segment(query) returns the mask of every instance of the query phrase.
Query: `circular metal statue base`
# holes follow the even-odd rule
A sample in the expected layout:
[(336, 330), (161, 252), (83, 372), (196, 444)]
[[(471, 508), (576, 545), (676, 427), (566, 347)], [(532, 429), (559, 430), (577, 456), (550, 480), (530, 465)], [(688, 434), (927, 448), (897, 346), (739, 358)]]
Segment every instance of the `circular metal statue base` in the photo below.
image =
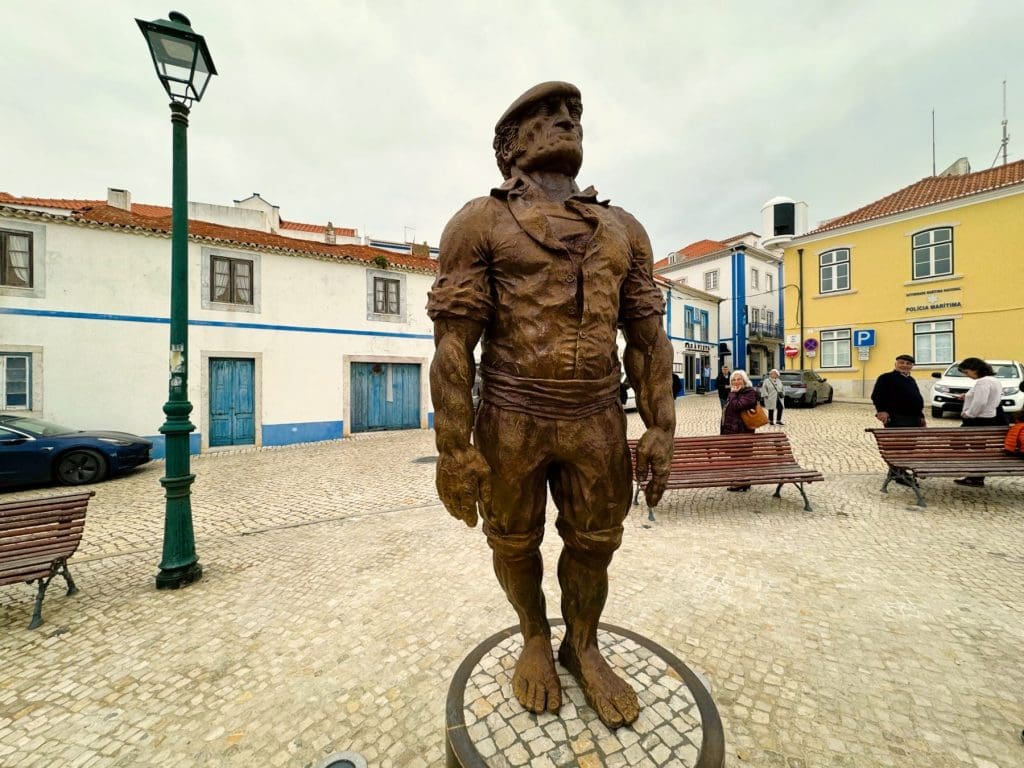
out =
[[(448, 768), (498, 768), (508, 766), (528, 766), (546, 757), (545, 766), (677, 766), (681, 768), (721, 768), (724, 764), (724, 735), (718, 711), (707, 688), (692, 670), (661, 646), (631, 631), (601, 623), (597, 639), (607, 660), (637, 690), (642, 710), (634, 725), (612, 730), (604, 726), (585, 701), (582, 690), (569, 672), (556, 663), (564, 695), (560, 713), (536, 715), (525, 710), (511, 692), (512, 675), (523, 644), (518, 624), (495, 634), (475, 648), (463, 661), (450, 684), (446, 705), (446, 759)], [(563, 629), (561, 621), (552, 620), (553, 644), (557, 648)]]

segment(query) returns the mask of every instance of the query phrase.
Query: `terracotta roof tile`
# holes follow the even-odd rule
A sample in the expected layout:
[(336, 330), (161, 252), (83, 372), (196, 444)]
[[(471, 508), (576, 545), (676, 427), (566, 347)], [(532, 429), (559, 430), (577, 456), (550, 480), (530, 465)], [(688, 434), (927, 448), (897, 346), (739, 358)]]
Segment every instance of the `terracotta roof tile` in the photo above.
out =
[(723, 242), (707, 239), (703, 239), (690, 244), (680, 249), (678, 253), (686, 259), (697, 258), (719, 250), (723, 250), (729, 247)]
[(99, 205), (105, 204), (105, 201), (95, 200), (82, 200), (38, 198), (21, 197), (12, 195), (4, 192), (0, 192), (0, 203), (14, 203), (27, 206), (56, 208), (68, 210), (75, 210), (83, 207)]
[[(328, 244), (249, 229), (221, 225), (190, 219), (189, 234), (194, 237), (207, 238), (242, 245), (248, 245), (331, 258), (343, 261), (357, 261), (371, 263), (378, 257), (385, 257), (389, 264), (424, 271), (437, 272), (437, 262), (432, 259), (401, 254), (373, 247), (354, 244)], [(65, 209), (71, 211), (72, 219), (117, 227), (165, 233), (171, 233), (171, 209), (167, 207), (133, 203), (131, 212), (107, 205), (104, 200), (70, 200), (17, 197), (0, 191), (0, 205), (7, 204)], [(342, 228), (335, 231), (341, 234), (351, 232), (354, 237), (356, 231)], [(324, 226), (316, 230), (305, 231), (324, 231)]]
[[(326, 225), (322, 225), (310, 224), (280, 220), (281, 228), (311, 233), (322, 234), (326, 234)], [(335, 234), (339, 236), (352, 237), (356, 237), (356, 231), (354, 228), (338, 227), (334, 227)]]
[[(189, 220), (189, 233), (191, 237), (206, 238), (226, 242), (320, 256), (345, 261), (356, 261), (371, 263), (378, 257), (385, 257), (389, 264), (419, 270), (437, 272), (437, 262), (431, 259), (399, 254), (368, 246), (353, 244), (330, 244), (298, 239), (260, 231), (221, 225), (195, 220)], [(77, 210), (72, 218), (114, 226), (169, 233), (171, 226), (170, 215), (154, 217), (143, 216), (102, 204)]]
[(988, 170), (957, 176), (934, 176), (925, 178), (890, 195), (823, 224), (808, 234), (813, 234), (879, 218), (1024, 182), (1024, 159)]

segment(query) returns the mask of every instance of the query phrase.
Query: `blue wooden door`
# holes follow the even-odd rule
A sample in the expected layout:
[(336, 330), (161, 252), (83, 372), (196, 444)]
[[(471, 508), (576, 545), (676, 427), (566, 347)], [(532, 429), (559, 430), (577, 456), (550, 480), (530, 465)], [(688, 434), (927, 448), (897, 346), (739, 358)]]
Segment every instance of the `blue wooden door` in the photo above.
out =
[(254, 361), (250, 359), (226, 359), (210, 358), (210, 447), (253, 444), (255, 436), (254, 407)]
[(420, 428), (420, 366), (414, 364), (364, 363), (353, 363), (351, 374), (351, 406), (352, 432)]

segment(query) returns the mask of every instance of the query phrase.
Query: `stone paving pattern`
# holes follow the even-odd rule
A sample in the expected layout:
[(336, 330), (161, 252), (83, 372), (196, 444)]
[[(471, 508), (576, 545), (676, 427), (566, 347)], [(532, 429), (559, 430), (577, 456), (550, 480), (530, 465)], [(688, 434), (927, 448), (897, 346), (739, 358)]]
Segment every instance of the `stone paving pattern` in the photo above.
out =
[[(414, 461), (434, 453), (432, 432), (410, 431), (287, 448), (213, 454), (194, 458), (194, 520), (204, 580), (178, 592), (155, 592), (163, 519), (162, 461), (95, 486), (81, 549), (71, 563), (80, 594), (66, 598), (57, 580), (45, 602), (43, 627), (27, 631), (35, 589), (20, 584), (0, 588), (0, 766), (313, 766), (329, 753), (353, 749), (381, 768), (443, 765), (445, 696), (452, 674), (472, 647), (516, 620), (495, 580), (484, 535), (450, 518), (436, 500), (432, 464)], [(636, 507), (614, 562), (605, 621), (641, 633), (708, 677), (724, 723), (729, 766), (1007, 768), (1024, 764), (1024, 663), (1024, 517), (1024, 480), (996, 477), (982, 490), (955, 486), (949, 479), (924, 481), (929, 507), (920, 510), (904, 487), (879, 493), (885, 469), (865, 428), (874, 425), (869, 405), (836, 403), (811, 410), (786, 410), (786, 428), (800, 462), (825, 472), (827, 480), (808, 488), (815, 512), (804, 512), (796, 490), (757, 486), (745, 495), (714, 489), (668, 492), (652, 522)], [(717, 433), (718, 398), (693, 396), (677, 401), (678, 435)], [(559, 604), (554, 568), (560, 543), (550, 522), (544, 548), (549, 606)], [(5, 493), (7, 499), (53, 494), (52, 487)], [(642, 431), (636, 414), (630, 416), (631, 436)]]
[[(551, 768), (583, 765), (646, 768), (688, 768), (697, 764), (703, 733), (700, 715), (695, 700), (683, 680), (658, 656), (629, 638), (600, 629), (597, 641), (610, 664), (637, 690), (642, 710), (632, 727), (609, 730), (586, 704), (583, 691), (569, 672), (557, 664), (564, 702), (559, 714), (544, 713), (537, 715), (524, 711), (512, 695), (511, 677), (523, 646), (519, 633), (502, 641), (483, 656), (470, 675), (464, 694), (464, 718), (468, 733), (479, 754), (493, 768), (528, 765), (532, 768)], [(565, 627), (552, 627), (553, 649), (559, 646)]]

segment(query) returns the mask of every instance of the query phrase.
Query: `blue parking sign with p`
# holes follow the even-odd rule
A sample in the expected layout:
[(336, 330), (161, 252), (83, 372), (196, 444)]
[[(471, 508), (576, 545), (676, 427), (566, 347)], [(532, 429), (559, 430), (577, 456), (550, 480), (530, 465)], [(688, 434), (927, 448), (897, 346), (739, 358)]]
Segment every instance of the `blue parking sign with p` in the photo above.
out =
[(853, 346), (858, 347), (873, 347), (875, 344), (875, 329), (862, 329), (853, 332)]

